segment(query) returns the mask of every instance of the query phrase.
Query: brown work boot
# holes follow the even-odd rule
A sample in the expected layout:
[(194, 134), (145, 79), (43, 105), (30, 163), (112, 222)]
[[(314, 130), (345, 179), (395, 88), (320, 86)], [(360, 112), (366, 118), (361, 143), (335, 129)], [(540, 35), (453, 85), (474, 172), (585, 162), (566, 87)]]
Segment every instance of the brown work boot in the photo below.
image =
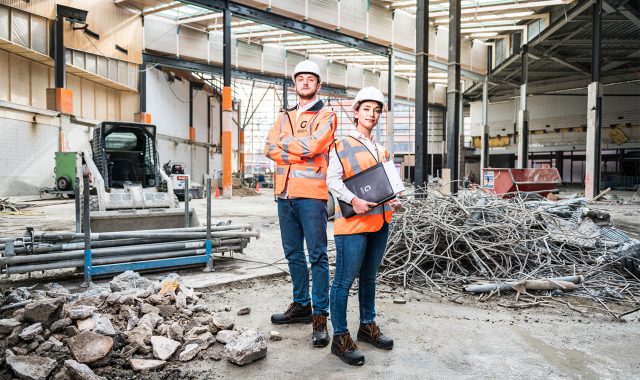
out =
[(313, 325), (312, 342), (314, 347), (325, 347), (330, 343), (330, 338), (327, 329), (327, 319), (326, 315), (320, 314), (313, 314)]
[(376, 323), (372, 322), (373, 323), (367, 324), (361, 323), (357, 335), (357, 340), (361, 342), (367, 342), (380, 349), (389, 350), (393, 348), (393, 340), (383, 335)]
[(271, 322), (274, 324), (282, 324), (305, 323), (310, 323), (312, 320), (312, 309), (311, 305), (304, 306), (296, 302), (292, 302), (284, 313), (280, 314), (273, 314), (271, 317)]
[(332, 354), (336, 355), (344, 362), (350, 365), (361, 366), (365, 363), (365, 357), (363, 352), (357, 350), (357, 346), (348, 332), (343, 334), (334, 335), (333, 338), (331, 349)]

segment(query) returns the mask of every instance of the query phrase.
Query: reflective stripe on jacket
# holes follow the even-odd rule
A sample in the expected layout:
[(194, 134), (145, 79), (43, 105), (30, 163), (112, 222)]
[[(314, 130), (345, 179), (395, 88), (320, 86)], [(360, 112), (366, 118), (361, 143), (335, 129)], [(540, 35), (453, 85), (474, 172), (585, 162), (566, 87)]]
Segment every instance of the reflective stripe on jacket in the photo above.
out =
[[(342, 139), (336, 140), (335, 146), (336, 152), (344, 169), (343, 179), (348, 178), (375, 165), (379, 162), (383, 162), (389, 160), (389, 154), (387, 150), (378, 145), (378, 156), (377, 161), (367, 147), (356, 139), (352, 137), (347, 137)], [(355, 215), (349, 218), (343, 218), (337, 201), (336, 204), (334, 222), (334, 235), (345, 235), (372, 232), (376, 232), (381, 229), (385, 222), (389, 223), (391, 221), (393, 210), (387, 203), (374, 207), (368, 212), (364, 214)]]
[(324, 107), (323, 102), (319, 101), (312, 107), (298, 116), (295, 108), (281, 112), (274, 126), (269, 133), (265, 146), (265, 156), (276, 162), (275, 182), (274, 191), (276, 195), (281, 194), (286, 188), (288, 196), (295, 198), (309, 198), (327, 200), (326, 176), (328, 163), (328, 148), (334, 139), (334, 134), (337, 127), (337, 118), (334, 112)]

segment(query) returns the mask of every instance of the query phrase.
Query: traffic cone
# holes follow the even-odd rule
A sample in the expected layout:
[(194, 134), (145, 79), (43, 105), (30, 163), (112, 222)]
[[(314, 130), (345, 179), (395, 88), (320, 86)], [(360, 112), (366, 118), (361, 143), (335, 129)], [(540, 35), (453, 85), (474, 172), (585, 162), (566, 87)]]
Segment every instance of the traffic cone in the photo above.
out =
[(218, 188), (216, 185), (216, 188), (214, 198), (219, 198), (220, 196), (219, 186)]
[(260, 186), (259, 182), (256, 182), (255, 192), (256, 190), (256, 192), (260, 192)]

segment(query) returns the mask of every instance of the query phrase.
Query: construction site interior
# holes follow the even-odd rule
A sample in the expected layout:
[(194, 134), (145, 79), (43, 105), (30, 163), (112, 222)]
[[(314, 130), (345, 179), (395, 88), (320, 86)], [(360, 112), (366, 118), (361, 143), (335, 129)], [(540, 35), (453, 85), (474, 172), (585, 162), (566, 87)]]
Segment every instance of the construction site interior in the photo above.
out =
[[(0, 0), (0, 379), (346, 379), (481, 379), (633, 379), (640, 374), (640, 0)], [(375, 281), (375, 321), (394, 342), (393, 350), (381, 350), (357, 340), (357, 348), (367, 356), (363, 366), (349, 366), (335, 347), (315, 347), (316, 316), (313, 324), (275, 324), (272, 315), (286, 309), (297, 283), (285, 254), (282, 202), (298, 198), (293, 189), (306, 178), (326, 178), (326, 166), (302, 173), (278, 162), (269, 149), (283, 109), (306, 110), (296, 79), (301, 72), (319, 77), (322, 112), (333, 112), (336, 143), (361, 132), (354, 110), (374, 97), (359, 102), (360, 90), (375, 87), (383, 94), (382, 111), (370, 139), (389, 153), (386, 169), (398, 174), (404, 190), (396, 192), (386, 247)], [(328, 197), (326, 223), (328, 264), (332, 280), (343, 259), (336, 260), (347, 221), (340, 194), (323, 191)], [(363, 321), (361, 278), (351, 288), (346, 318), (353, 335)], [(304, 148), (316, 143), (312, 118)], [(330, 161), (327, 149), (305, 162)], [(329, 336), (337, 322), (327, 314)], [(316, 274), (311, 252), (305, 262)], [(305, 228), (306, 248), (314, 244)]]

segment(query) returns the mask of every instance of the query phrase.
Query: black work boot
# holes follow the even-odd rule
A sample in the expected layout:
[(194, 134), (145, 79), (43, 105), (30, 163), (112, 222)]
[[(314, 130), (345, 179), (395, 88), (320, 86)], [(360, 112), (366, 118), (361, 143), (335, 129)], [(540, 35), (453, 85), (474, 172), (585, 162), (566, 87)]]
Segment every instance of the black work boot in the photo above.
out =
[(361, 342), (365, 342), (371, 344), (377, 348), (382, 349), (389, 350), (393, 348), (393, 340), (383, 335), (376, 323), (372, 322), (373, 323), (367, 324), (361, 323), (357, 335), (357, 340)]
[(310, 323), (312, 320), (312, 308), (310, 304), (306, 306), (302, 306), (301, 304), (296, 302), (292, 302), (289, 306), (287, 310), (282, 314), (273, 314), (271, 317), (271, 322), (274, 324), (282, 324), (305, 323)]
[(327, 319), (326, 315), (318, 314), (313, 314), (313, 325), (312, 342), (314, 347), (325, 347), (330, 343), (330, 338), (327, 329)]
[(366, 360), (363, 352), (357, 350), (357, 346), (348, 332), (343, 334), (334, 335), (331, 347), (332, 354), (336, 355), (344, 362), (350, 365), (358, 366), (362, 366)]

